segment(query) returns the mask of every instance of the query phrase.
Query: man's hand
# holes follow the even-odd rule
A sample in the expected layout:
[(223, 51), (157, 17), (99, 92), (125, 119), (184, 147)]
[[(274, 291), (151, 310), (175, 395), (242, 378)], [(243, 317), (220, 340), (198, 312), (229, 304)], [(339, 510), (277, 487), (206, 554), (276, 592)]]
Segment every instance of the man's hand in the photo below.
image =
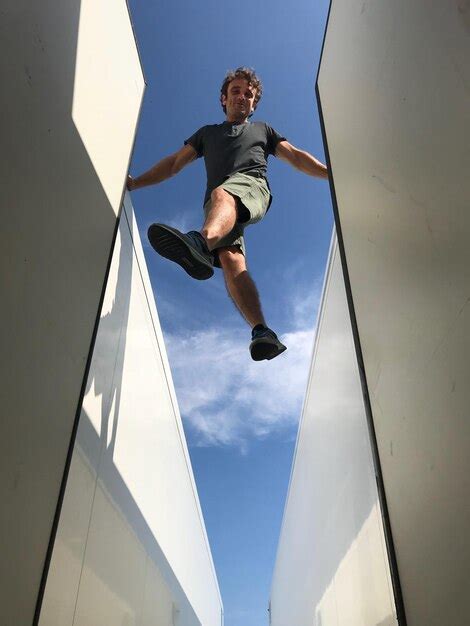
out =
[(134, 178), (130, 175), (128, 175), (127, 180), (126, 186), (127, 190), (131, 191), (135, 189), (135, 182)]
[(289, 163), (297, 169), (311, 176), (327, 179), (328, 177), (328, 172), (327, 167), (306, 151), (300, 150), (286, 141), (280, 141), (277, 146), (275, 156)]

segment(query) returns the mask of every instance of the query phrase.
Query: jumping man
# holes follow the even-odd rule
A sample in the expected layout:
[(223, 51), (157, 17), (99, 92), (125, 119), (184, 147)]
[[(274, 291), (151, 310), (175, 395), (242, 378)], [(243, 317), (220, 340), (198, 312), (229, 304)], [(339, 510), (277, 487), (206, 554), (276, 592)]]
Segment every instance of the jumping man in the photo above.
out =
[(249, 121), (262, 95), (262, 83), (253, 70), (242, 67), (228, 73), (222, 84), (220, 100), (226, 119), (223, 123), (204, 126), (184, 142), (182, 149), (160, 161), (149, 170), (136, 178), (128, 176), (127, 189), (132, 190), (161, 182), (176, 174), (196, 158), (203, 156), (207, 173), (207, 187), (204, 202), (205, 221), (201, 230), (184, 233), (164, 224), (152, 224), (148, 231), (150, 243), (159, 254), (177, 263), (192, 277), (199, 280), (208, 279), (214, 274), (214, 266), (222, 268), (228, 293), (244, 318), (252, 328), (251, 357), (256, 361), (274, 358), (286, 349), (275, 334), (266, 324), (256, 286), (247, 270), (243, 232), (245, 227), (261, 220), (268, 210), (272, 199), (266, 175), (268, 155), (274, 155), (309, 175), (326, 179), (328, 175), (326, 167), (309, 153), (296, 148), (266, 123), (259, 121)]

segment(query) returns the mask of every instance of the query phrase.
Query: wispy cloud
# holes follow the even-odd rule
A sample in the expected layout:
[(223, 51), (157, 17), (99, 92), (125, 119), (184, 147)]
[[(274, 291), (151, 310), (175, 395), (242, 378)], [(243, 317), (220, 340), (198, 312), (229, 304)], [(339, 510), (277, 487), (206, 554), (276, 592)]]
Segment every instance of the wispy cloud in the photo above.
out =
[(186, 210), (181, 210), (171, 218), (168, 220), (168, 224), (176, 228), (182, 232), (186, 232), (190, 230), (198, 229), (202, 224), (202, 214), (195, 213), (194, 207)]
[[(175, 228), (176, 228), (182, 232), (185, 232), (199, 228), (198, 221), (198, 216), (195, 216), (194, 209), (181, 209), (170, 218), (165, 220), (164, 223)], [(150, 225), (156, 222), (163, 221), (156, 218), (155, 215), (150, 215), (139, 221), (139, 230), (142, 242), (143, 248), (152, 248), (147, 237), (147, 232)], [(202, 217), (199, 217), (199, 221), (201, 221)]]
[(287, 352), (272, 361), (252, 362), (248, 351), (249, 329), (241, 325), (226, 327), (215, 327), (186, 335), (170, 334), (165, 336), (181, 413), (190, 428), (192, 443), (196, 445), (236, 445), (243, 451), (252, 438), (264, 438), (274, 433), (287, 432), (294, 436), (305, 392), (313, 344), (315, 314), (319, 298), (320, 284), (317, 280), (310, 288), (307, 297), (298, 293), (291, 298), (291, 326), (288, 332), (281, 334), (281, 339), (288, 347)]

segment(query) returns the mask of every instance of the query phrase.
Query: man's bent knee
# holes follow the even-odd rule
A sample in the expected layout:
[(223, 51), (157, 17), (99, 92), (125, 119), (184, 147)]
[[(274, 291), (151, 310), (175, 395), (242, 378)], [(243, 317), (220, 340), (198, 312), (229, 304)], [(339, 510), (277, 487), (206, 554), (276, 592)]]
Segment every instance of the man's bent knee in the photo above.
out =
[(222, 202), (232, 206), (235, 210), (236, 206), (236, 202), (235, 197), (228, 192), (220, 186), (214, 189), (211, 193), (211, 200), (212, 204)]
[(220, 248), (217, 250), (219, 257), (220, 263), (224, 272), (238, 272), (246, 270), (246, 260), (244, 255), (239, 246), (230, 246), (228, 247)]

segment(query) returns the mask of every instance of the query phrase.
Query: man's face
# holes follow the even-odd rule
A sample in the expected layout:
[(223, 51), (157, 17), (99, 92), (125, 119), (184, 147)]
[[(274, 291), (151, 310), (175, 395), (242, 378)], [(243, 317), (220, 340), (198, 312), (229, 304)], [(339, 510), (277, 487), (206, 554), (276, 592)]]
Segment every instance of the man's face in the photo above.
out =
[(236, 78), (229, 83), (227, 92), (227, 96), (222, 95), (221, 100), (222, 104), (226, 107), (227, 120), (232, 121), (247, 119), (254, 109), (254, 103), (256, 95), (256, 91), (247, 80), (240, 78)]

